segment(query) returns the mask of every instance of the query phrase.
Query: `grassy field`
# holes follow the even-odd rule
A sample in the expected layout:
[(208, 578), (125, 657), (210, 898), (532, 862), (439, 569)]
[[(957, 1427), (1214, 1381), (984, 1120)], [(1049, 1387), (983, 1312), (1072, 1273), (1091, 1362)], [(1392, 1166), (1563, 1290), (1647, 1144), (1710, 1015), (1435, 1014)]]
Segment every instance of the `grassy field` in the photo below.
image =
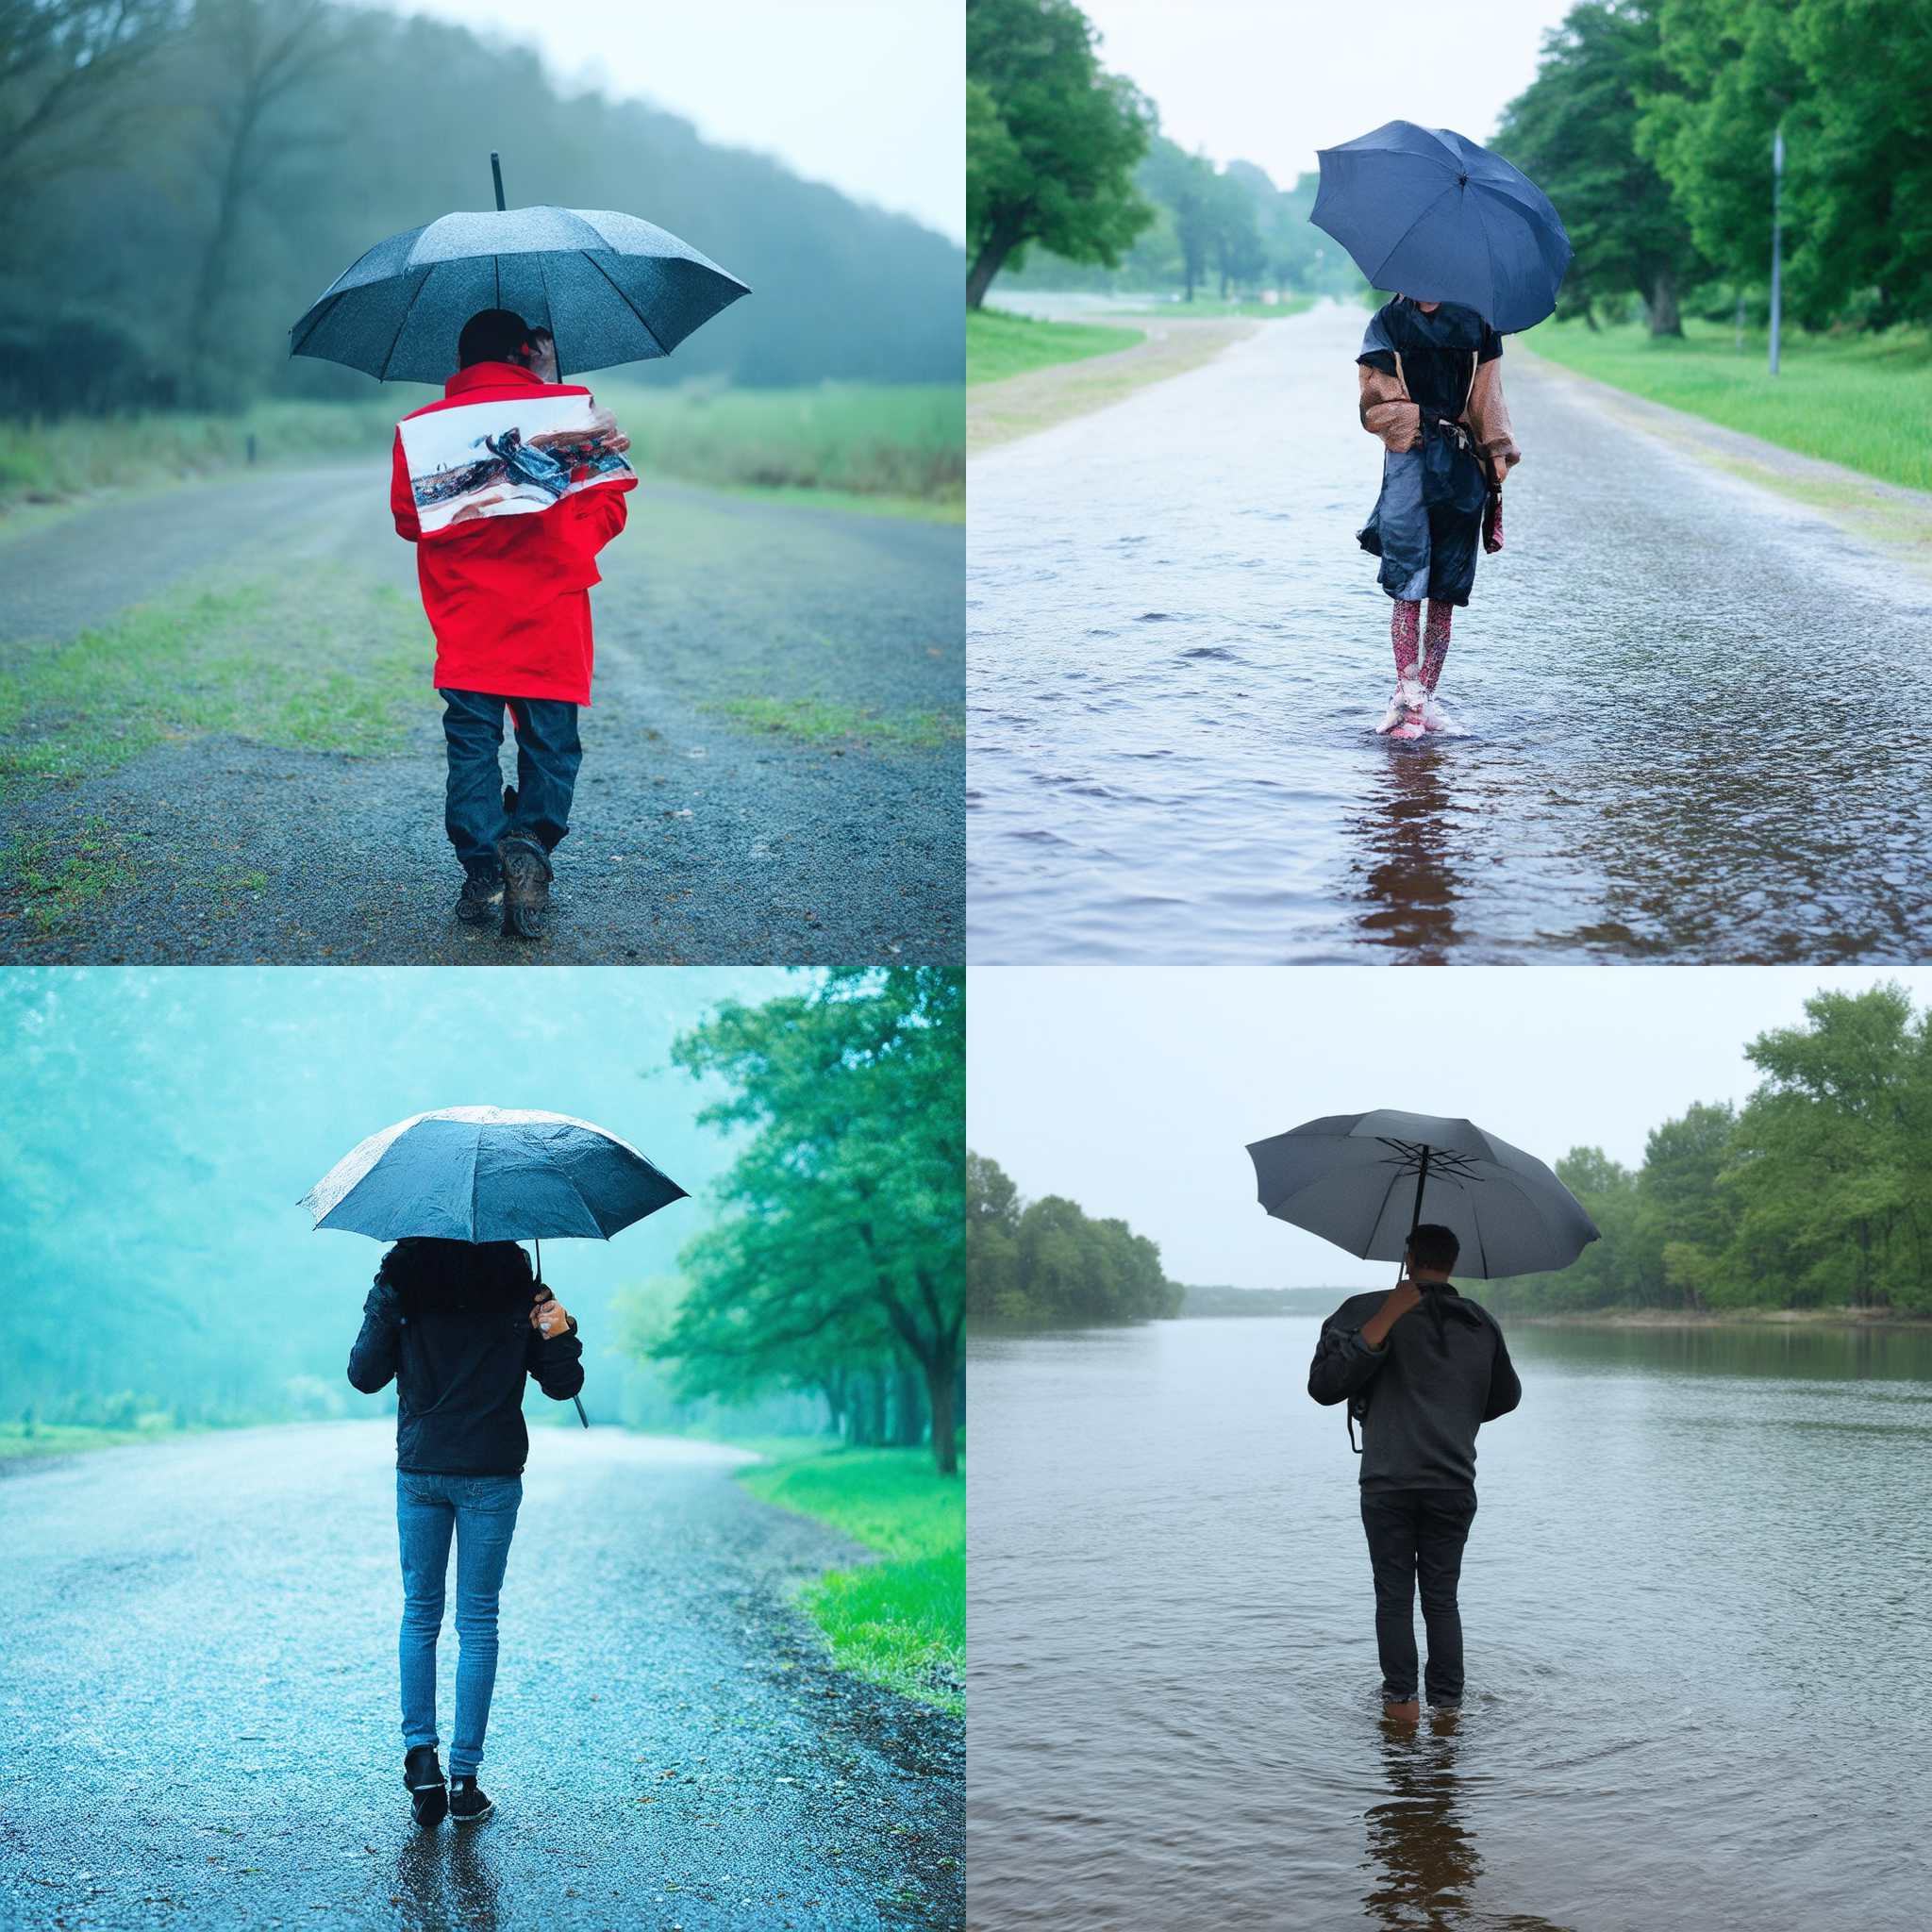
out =
[(1273, 304), (1256, 300), (1224, 300), (1198, 295), (1192, 303), (1147, 298), (1145, 308), (1127, 312), (1139, 315), (1170, 317), (1235, 318), (1260, 320), (1279, 320), (1302, 313), (1312, 308), (1315, 298), (1311, 296), (1289, 297)]
[(1924, 491), (1932, 490), (1932, 332), (1894, 330), (1882, 337), (1830, 338), (1786, 333), (1779, 376), (1768, 374), (1766, 338), (1748, 332), (1740, 354), (1731, 326), (1690, 319), (1683, 341), (1651, 339), (1640, 323), (1591, 331), (1582, 323), (1546, 323), (1522, 338), (1524, 347), (1573, 371), (1801, 454), (1826, 459), (1890, 483)]
[(1129, 326), (1046, 322), (1025, 316), (984, 309), (968, 312), (966, 319), (966, 380), (969, 387), (1034, 370), (1131, 348), (1144, 339), (1144, 331)]
[(745, 1468), (739, 1479), (762, 1499), (817, 1520), (880, 1552), (883, 1560), (848, 1571), (831, 1571), (806, 1589), (803, 1605), (825, 1633), (836, 1662), (855, 1674), (956, 1714), (963, 1712), (965, 1515), (963, 1477), (940, 1477), (924, 1450), (835, 1450)]
[[(964, 515), (963, 396), (957, 386), (835, 384), (788, 391), (745, 391), (698, 383), (674, 387), (593, 377), (589, 382), (631, 433), (640, 472), (720, 487), (829, 494), (875, 508)], [(435, 394), (418, 385), (397, 385), (352, 404), (262, 403), (235, 417), (158, 414), (46, 424), (0, 424), (0, 511), (113, 487), (150, 485), (246, 463), (251, 436), (260, 463), (286, 463), (386, 452), (398, 418)]]
[(154, 1426), (114, 1427), (40, 1424), (0, 1423), (0, 1462), (20, 1460), (31, 1457), (72, 1454), (102, 1448), (175, 1439), (181, 1432), (175, 1427), (171, 1418), (160, 1418)]

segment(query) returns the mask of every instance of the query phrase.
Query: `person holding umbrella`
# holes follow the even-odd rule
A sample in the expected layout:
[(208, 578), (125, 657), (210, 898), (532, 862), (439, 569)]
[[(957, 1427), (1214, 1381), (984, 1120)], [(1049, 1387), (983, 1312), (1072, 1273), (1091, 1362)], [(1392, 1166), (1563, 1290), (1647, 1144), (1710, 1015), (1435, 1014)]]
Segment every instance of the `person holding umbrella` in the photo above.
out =
[(1480, 1425), (1516, 1408), (1523, 1393), (1499, 1326), (1488, 1310), (1453, 1289), (1452, 1271), (1486, 1278), (1566, 1268), (1599, 1233), (1581, 1205), (1546, 1164), (1467, 1120), (1379, 1108), (1358, 1115), (1323, 1117), (1248, 1146), (1263, 1209), (1366, 1258), (1401, 1259), (1404, 1271), (1394, 1289), (1352, 1296), (1323, 1324), (1307, 1386), (1318, 1404), (1347, 1404), (1350, 1441), (1361, 1423), (1360, 1506), (1374, 1576), (1383, 1708), (1388, 1718), (1408, 1723), (1420, 1716), (1412, 1605), (1419, 1577), (1429, 1648), (1424, 1688), (1433, 1707), (1454, 1708), (1465, 1690), (1457, 1588), (1462, 1550), (1475, 1513), (1475, 1438)]
[[(405, 1782), (418, 1824), (473, 1823), (494, 1808), (476, 1782), (497, 1666), (497, 1607), (530, 1445), (520, 1405), (529, 1378), (553, 1400), (575, 1399), (584, 1380), (576, 1324), (542, 1283), (541, 1237), (606, 1239), (683, 1197), (686, 1191), (628, 1142), (585, 1120), (545, 1111), (459, 1106), (411, 1116), (362, 1140), (301, 1199), (316, 1229), (339, 1229), (395, 1242), (381, 1262), (347, 1370), (353, 1387), (372, 1394), (394, 1379), (397, 1389), (397, 1514), (404, 1591), (399, 1649)], [(436, 1657), (452, 1539), (457, 1543), (458, 1663), (448, 1787), (437, 1755)], [(535, 1266), (515, 1242), (523, 1238), (537, 1245)]]
[(1376, 1633), (1385, 1714), (1401, 1722), (1417, 1719), (1417, 1654), (1411, 1613), (1418, 1582), (1428, 1644), (1424, 1687), (1432, 1707), (1455, 1707), (1464, 1693), (1464, 1660), (1457, 1591), (1462, 1551), (1475, 1514), (1475, 1439), (1479, 1426), (1517, 1408), (1523, 1392), (1500, 1328), (1487, 1308), (1457, 1294), (1449, 1278), (1460, 1248), (1453, 1229), (1422, 1223), (1411, 1233), (1402, 1278), (1391, 1291), (1351, 1297), (1324, 1323), (1309, 1372), (1308, 1392), (1320, 1404), (1348, 1403), (1362, 1423), (1361, 1510), (1374, 1580)]
[[(494, 1807), (477, 1781), (497, 1667), (499, 1598), (519, 1508), (529, 1441), (521, 1406), (526, 1377), (556, 1402), (576, 1397), (585, 1382), (576, 1323), (533, 1274), (528, 1257), (517, 1244), (414, 1238), (398, 1241), (385, 1256), (364, 1305), (364, 1320), (348, 1359), (348, 1381), (372, 1395), (394, 1380), (397, 1388), (397, 1510), (404, 1597), (399, 1650), (405, 1780), (417, 1824), (474, 1823)], [(459, 1649), (447, 1789), (438, 1757), (437, 1653), (452, 1540), (457, 1547), (456, 1626)]]
[[(1318, 156), (1322, 178), (1309, 221), (1342, 244), (1373, 288), (1405, 290), (1372, 318), (1357, 358), (1360, 422), (1384, 444), (1382, 492), (1357, 541), (1380, 559), (1379, 581), (1390, 598), (1398, 688), (1378, 730), (1408, 740), (1446, 724), (1433, 699), (1448, 650), (1453, 608), (1470, 601), (1478, 543), (1491, 552), (1502, 548), (1500, 491), (1519, 457), (1500, 387), (1501, 335), (1524, 330), (1551, 314), (1573, 251), (1556, 208), (1536, 185), (1505, 158), (1453, 131), (1397, 120)], [(1429, 619), (1419, 634), (1421, 605), (1427, 599)]]

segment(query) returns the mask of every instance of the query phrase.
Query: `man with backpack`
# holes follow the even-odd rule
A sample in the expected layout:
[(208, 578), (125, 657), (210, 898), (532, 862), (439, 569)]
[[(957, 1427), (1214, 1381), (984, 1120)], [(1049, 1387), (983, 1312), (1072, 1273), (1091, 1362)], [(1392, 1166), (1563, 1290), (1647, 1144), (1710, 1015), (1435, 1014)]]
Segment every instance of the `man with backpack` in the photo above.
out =
[(1428, 1646), (1424, 1690), (1432, 1707), (1454, 1708), (1464, 1694), (1464, 1666), (1457, 1591), (1462, 1552), (1475, 1511), (1475, 1438), (1479, 1426), (1517, 1407), (1522, 1391), (1501, 1331), (1489, 1310), (1457, 1293), (1448, 1279), (1459, 1253), (1458, 1238), (1446, 1226), (1422, 1223), (1411, 1231), (1403, 1278), (1391, 1291), (1353, 1295), (1323, 1326), (1307, 1381), (1310, 1397), (1325, 1406), (1347, 1402), (1351, 1424), (1361, 1422), (1361, 1510), (1373, 1567), (1385, 1716), (1409, 1723), (1420, 1717), (1413, 1604), (1419, 1579)]

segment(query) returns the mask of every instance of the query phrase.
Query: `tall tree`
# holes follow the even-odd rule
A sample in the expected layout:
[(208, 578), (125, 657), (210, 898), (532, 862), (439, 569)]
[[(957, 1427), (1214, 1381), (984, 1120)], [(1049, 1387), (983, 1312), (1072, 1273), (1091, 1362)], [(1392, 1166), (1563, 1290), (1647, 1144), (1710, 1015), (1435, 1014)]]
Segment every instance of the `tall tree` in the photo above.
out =
[(691, 1073), (717, 1076), (734, 1090), (703, 1118), (751, 1131), (720, 1191), (725, 1215), (684, 1255), (690, 1288), (660, 1352), (683, 1359), (694, 1380), (742, 1388), (760, 1378), (822, 1381), (827, 1349), (877, 1360), (882, 1345), (900, 1348), (924, 1376), (936, 1465), (945, 1474), (958, 1470), (957, 1386), (964, 1312), (964, 975), (930, 967), (837, 975), (821, 989), (752, 1006), (731, 1003), (678, 1042), (674, 1058)]
[(1020, 259), (1029, 242), (1042, 245), (1071, 260), (1112, 265), (1152, 216), (1134, 186), (1132, 170), (1146, 147), (1153, 110), (1129, 81), (1100, 70), (1092, 27), (1073, 0), (967, 0), (969, 308), (977, 308), (1004, 264)]
[(1657, 0), (1581, 0), (1546, 37), (1536, 78), (1506, 108), (1496, 141), (1497, 149), (1537, 181), (1557, 207), (1575, 251), (1557, 312), (1593, 317), (1598, 304), (1634, 292), (1644, 304), (1653, 336), (1682, 335), (1680, 303), (1684, 287), (1704, 272), (1690, 226), (1660, 173), (1638, 149), (1640, 104), (1671, 85), (1661, 56)]

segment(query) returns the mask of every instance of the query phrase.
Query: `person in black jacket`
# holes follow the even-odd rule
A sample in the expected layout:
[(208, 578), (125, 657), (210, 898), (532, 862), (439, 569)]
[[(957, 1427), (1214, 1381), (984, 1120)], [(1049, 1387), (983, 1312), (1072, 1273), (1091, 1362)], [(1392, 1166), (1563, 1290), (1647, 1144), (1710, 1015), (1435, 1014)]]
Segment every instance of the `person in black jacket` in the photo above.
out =
[(1428, 1645), (1424, 1689), (1432, 1707), (1454, 1707), (1464, 1694), (1464, 1661), (1457, 1593), (1462, 1551), (1475, 1513), (1475, 1438), (1479, 1426), (1517, 1407), (1522, 1391), (1500, 1329), (1487, 1308), (1457, 1294), (1448, 1279), (1460, 1247), (1451, 1228), (1425, 1223), (1412, 1230), (1403, 1279), (1386, 1296), (1372, 1292), (1352, 1297), (1324, 1324), (1309, 1374), (1308, 1392), (1320, 1404), (1346, 1403), (1362, 1426), (1361, 1508), (1374, 1579), (1377, 1638), (1385, 1714), (1405, 1722), (1419, 1718), (1413, 1607), (1418, 1577)]
[[(576, 1324), (533, 1275), (528, 1258), (517, 1244), (406, 1238), (386, 1254), (365, 1303), (363, 1325), (349, 1356), (348, 1380), (370, 1394), (395, 1379), (397, 1389), (397, 1506), (404, 1597), (399, 1653), (406, 1784), (418, 1824), (475, 1821), (493, 1808), (476, 1783), (496, 1669), (498, 1598), (522, 1494), (521, 1476), (530, 1446), (521, 1407), (527, 1375), (553, 1400), (568, 1400), (584, 1385)], [(443, 1786), (436, 1722), (436, 1657), (452, 1537), (458, 1550), (456, 1627), (460, 1641), (449, 1785)]]

